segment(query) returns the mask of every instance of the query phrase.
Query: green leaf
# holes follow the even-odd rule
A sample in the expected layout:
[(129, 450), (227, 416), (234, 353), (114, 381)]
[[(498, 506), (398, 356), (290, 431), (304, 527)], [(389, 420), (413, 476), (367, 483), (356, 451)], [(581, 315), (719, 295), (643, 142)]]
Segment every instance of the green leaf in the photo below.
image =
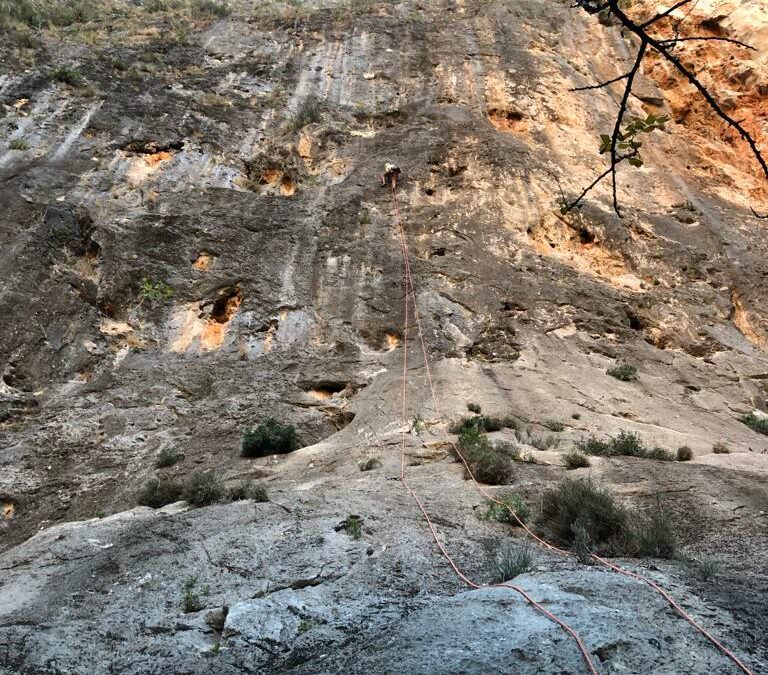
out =
[(644, 163), (642, 159), (639, 157), (633, 157), (628, 159), (628, 162), (633, 166), (638, 168), (642, 167)]

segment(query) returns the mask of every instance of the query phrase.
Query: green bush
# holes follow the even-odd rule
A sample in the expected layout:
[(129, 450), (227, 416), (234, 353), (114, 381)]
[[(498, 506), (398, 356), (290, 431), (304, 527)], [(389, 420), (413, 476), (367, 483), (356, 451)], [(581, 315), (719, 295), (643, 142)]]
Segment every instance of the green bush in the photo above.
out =
[(462, 418), (458, 423), (454, 423), (449, 429), (449, 433), (461, 434), (464, 430), (471, 429), (477, 430), (478, 432), (483, 433), (498, 431), (504, 428), (505, 424), (503, 420), (499, 418), (482, 415), (479, 415), (467, 418)]
[(194, 13), (199, 14), (205, 14), (215, 16), (221, 18), (227, 16), (232, 12), (227, 1), (225, 0), (192, 0), (190, 6)]
[(555, 420), (549, 419), (551, 420), (545, 420), (542, 424), (551, 431), (558, 433), (564, 431), (565, 426), (562, 422)]
[(7, 29), (13, 24), (24, 25), (37, 29), (53, 26), (63, 27), (78, 23), (84, 23), (95, 19), (99, 17), (98, 4), (93, 0), (40, 0), (36, 2), (32, 0), (0, 0), (0, 28)]
[(295, 451), (299, 446), (298, 440), (295, 429), (292, 425), (282, 425), (272, 418), (268, 418), (254, 430), (246, 431), (243, 435), (241, 441), (241, 456), (246, 457), (262, 457), (277, 454), (283, 454)]
[(83, 77), (77, 69), (65, 66), (60, 66), (51, 71), (51, 78), (55, 81), (67, 84), (74, 87), (79, 87), (83, 86), (85, 82)]
[[(183, 588), (183, 594), (182, 598), (183, 602), (183, 609), (184, 613), (191, 613), (199, 611), (204, 608), (200, 594), (196, 591), (197, 577), (191, 576), (185, 580)], [(207, 591), (203, 590), (204, 594)]]
[(520, 521), (525, 522), (530, 516), (530, 509), (519, 494), (513, 492), (508, 493), (498, 494), (494, 497), (503, 504), (501, 504), (488, 500), (486, 511), (481, 513), (480, 517), (484, 520), (490, 520), (507, 523), (514, 525), (519, 525), (518, 520), (511, 514), (510, 509), (516, 514)]
[(185, 456), (183, 453), (170, 448), (164, 448), (160, 453), (156, 462), (156, 467), (161, 468), (169, 467), (183, 460)]
[(150, 479), (146, 484), (139, 497), (138, 502), (141, 505), (153, 508), (160, 508), (166, 505), (180, 500), (185, 487), (177, 481), (171, 478), (162, 476), (164, 477)]
[(499, 548), (495, 556), (493, 563), (493, 583), (502, 583), (528, 571), (532, 568), (533, 556), (530, 547), (526, 545), (514, 548), (507, 544)]
[(633, 381), (637, 379), (637, 367), (624, 363), (606, 370), (607, 374), (616, 379), (627, 382)]
[(541, 523), (548, 534), (560, 545), (570, 547), (583, 559), (587, 559), (590, 550), (606, 555), (625, 556), (647, 556), (667, 558), (673, 557), (675, 552), (675, 536), (660, 507), (649, 517), (618, 504), (612, 494), (605, 488), (597, 486), (589, 480), (565, 480), (558, 486), (548, 490), (543, 494)]
[(362, 534), (362, 524), (363, 520), (361, 516), (351, 514), (347, 516), (344, 522), (344, 528), (346, 532), (351, 538), (356, 540), (361, 538)]
[(635, 433), (622, 431), (615, 437), (608, 436), (606, 440), (600, 440), (593, 436), (577, 441), (576, 446), (578, 450), (588, 455), (605, 456), (628, 456), (652, 459), (663, 461), (673, 461), (673, 455), (660, 447), (648, 448)]
[(480, 405), (479, 404), (470, 402), (471, 403), (467, 403), (467, 409), (471, 412), (476, 414), (479, 415), (482, 413), (482, 409)]
[(322, 118), (320, 106), (318, 99), (313, 96), (309, 96), (300, 104), (295, 115), (289, 125), (290, 130), (299, 130), (310, 124), (320, 122)]
[(718, 442), (714, 444), (712, 449), (714, 454), (730, 454), (730, 449), (726, 444), (722, 442)]
[(693, 457), (693, 453), (691, 448), (687, 446), (682, 446), (677, 449), (676, 456), (677, 461), (690, 461)]
[(8, 146), (9, 150), (23, 151), (27, 150), (29, 146), (26, 141), (22, 138), (18, 138), (11, 141)]
[(221, 500), (225, 494), (225, 490), (222, 482), (218, 476), (212, 471), (198, 472), (193, 473), (184, 486), (183, 495), (185, 500), (190, 504), (194, 506), (206, 506)]
[(568, 470), (574, 470), (580, 468), (590, 467), (591, 463), (588, 457), (579, 451), (575, 450), (564, 454), (562, 458), (564, 464)]
[(485, 435), (472, 426), (468, 426), (459, 433), (458, 445), (468, 464), (471, 472), (478, 481), (491, 485), (502, 485), (510, 483), (513, 477), (513, 461), (506, 446), (496, 448), (490, 443)]
[(755, 431), (762, 434), (768, 435), (768, 417), (757, 416), (753, 411), (741, 418), (741, 421)]
[(251, 500), (258, 502), (268, 502), (269, 498), (267, 490), (265, 486), (259, 484), (255, 484), (252, 479), (249, 478), (234, 486), (230, 487), (227, 491), (227, 498), (232, 501)]
[(373, 457), (366, 460), (362, 460), (358, 465), (361, 471), (368, 471), (377, 469), (382, 467), (382, 462), (377, 458)]

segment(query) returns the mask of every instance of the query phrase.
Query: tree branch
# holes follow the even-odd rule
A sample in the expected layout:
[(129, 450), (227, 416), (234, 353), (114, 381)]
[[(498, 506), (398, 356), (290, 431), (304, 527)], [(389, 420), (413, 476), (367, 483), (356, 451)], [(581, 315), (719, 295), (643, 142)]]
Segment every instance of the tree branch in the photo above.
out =
[(629, 76), (628, 72), (613, 79), (603, 82), (599, 84), (581, 87), (572, 88), (568, 91), (574, 92), (592, 90), (599, 89), (610, 85), (618, 82), (625, 79)]
[(660, 40), (660, 44), (673, 46), (677, 43), (691, 41), (720, 41), (735, 44), (750, 50), (757, 51), (755, 47), (741, 41), (731, 38), (715, 36), (692, 36), (688, 37), (678, 37), (664, 40)]
[[(644, 30), (653, 24), (668, 16), (681, 7), (692, 1), (690, 0), (681, 0), (668, 9), (656, 15), (649, 20), (638, 26), (638, 28)], [(611, 10), (618, 9), (617, 5), (609, 0), (608, 3), (611, 6)]]

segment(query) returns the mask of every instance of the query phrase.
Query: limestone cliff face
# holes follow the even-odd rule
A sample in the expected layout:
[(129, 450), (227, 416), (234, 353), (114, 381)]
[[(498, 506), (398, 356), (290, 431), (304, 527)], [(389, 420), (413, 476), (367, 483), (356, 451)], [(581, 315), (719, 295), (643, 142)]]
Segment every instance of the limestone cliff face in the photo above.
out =
[[(692, 551), (725, 551), (721, 522), (741, 541), (728, 566), (735, 575), (718, 601), (734, 628), (756, 621), (751, 558), (765, 548), (766, 440), (738, 421), (741, 414), (765, 409), (768, 336), (765, 221), (754, 220), (748, 207), (763, 208), (766, 191), (753, 161), (663, 65), (650, 60), (631, 114), (668, 111), (677, 122), (648, 138), (643, 169), (621, 171), (622, 221), (613, 214), (602, 186), (579, 213), (563, 218), (556, 207), (561, 191), (574, 196), (604, 168), (597, 137), (612, 125), (616, 101), (612, 92), (572, 93), (568, 89), (617, 76), (631, 52), (626, 37), (563, 2), (442, 0), (373, 3), (331, 1), (290, 3), (231, 2), (231, 14), (219, 17), (172, 3), (105, 3), (87, 23), (40, 33), (32, 47), (10, 39), (2, 46), (0, 141), (0, 313), (0, 496), (4, 506), (0, 550), (16, 546), (42, 526), (130, 509), (164, 447), (182, 450), (186, 459), (172, 473), (215, 467), (227, 480), (259, 475), (291, 510), (306, 499), (309, 521), (273, 513), (262, 537), (274, 542), (306, 527), (293, 543), (307, 546), (356, 508), (373, 522), (369, 552), (378, 584), (388, 585), (410, 561), (425, 574), (423, 592), (437, 594), (448, 573), (429, 571), (428, 539), (396, 483), (358, 471), (357, 461), (374, 453), (395, 478), (403, 322), (402, 258), (390, 195), (378, 182), (385, 161), (403, 168), (400, 196), (421, 311), (440, 396), (449, 418), (464, 414), (467, 401), (538, 424), (553, 418), (568, 422), (559, 449), (584, 435), (633, 430), (652, 444), (693, 447), (696, 461), (686, 466), (596, 461), (593, 473), (628, 497), (650, 504), (657, 490), (683, 495), (670, 498)], [(290, 559), (276, 584), (292, 591), (338, 580), (366, 563), (366, 548), (349, 550), (331, 536), (316, 565), (294, 558), (294, 547), (262, 554), (263, 577), (273, 580), (259, 591), (228, 573), (216, 603), (233, 605), (272, 592), (281, 558)], [(471, 515), (478, 502), (438, 445), (413, 437), (414, 471), (429, 481), (436, 509), (449, 509), (473, 561), (491, 533)], [(704, 45), (689, 51), (712, 62), (712, 81), (764, 139), (766, 55)], [(126, 550), (180, 537), (163, 565), (188, 564), (208, 580), (207, 562), (186, 557), (205, 524), (199, 514), (151, 524), (147, 542), (119, 518), (103, 532)], [(690, 20), (700, 29), (766, 44), (765, 8), (754, 3), (699, 3)], [(246, 460), (237, 457), (241, 432), (269, 415), (296, 425), (306, 449), (280, 459)], [(214, 553), (215, 564), (250, 570), (255, 563), (242, 529), (250, 526), (239, 506), (221, 507), (222, 550), (235, 545), (238, 560)], [(435, 420), (417, 359), (408, 414)], [(324, 649), (370, 618), (370, 606), (316, 641), (311, 649)], [(248, 667), (299, 667), (301, 654), (266, 650)], [(177, 643), (166, 635), (160, 661), (197, 673)], [(617, 383), (604, 370), (622, 360), (640, 367), (639, 384)], [(170, 613), (178, 583), (153, 577), (139, 603), (164, 592)], [(555, 479), (555, 467), (530, 466), (521, 482), (531, 490)], [(41, 664), (18, 647), (0, 665), (32, 673)], [(103, 573), (140, 586), (131, 564), (118, 555)], [(36, 621), (45, 622), (45, 585), (25, 590)], [(291, 645), (300, 632), (289, 615), (268, 644)], [(649, 672), (662, 657), (637, 649), (629, 672)], [(404, 579), (382, 603), (392, 607), (419, 585)], [(243, 606), (231, 635), (258, 631)], [(172, 623), (163, 609), (139, 641)], [(350, 603), (367, 582), (354, 575), (345, 597)], [(404, 538), (407, 548), (395, 562), (384, 551)], [(190, 644), (207, 645), (203, 624), (196, 622)], [(759, 664), (766, 644), (743, 638)], [(123, 650), (122, 672), (152, 672), (147, 664), (131, 668)], [(715, 441), (728, 441), (731, 455), (712, 455)], [(579, 668), (554, 652), (551, 667)], [(557, 463), (557, 451), (533, 451), (544, 462)], [(697, 672), (712, 672), (718, 662), (704, 660)], [(78, 71), (81, 82), (62, 76), (62, 68)], [(412, 672), (434, 672), (415, 660)], [(70, 653), (67, 668), (83, 667)]]

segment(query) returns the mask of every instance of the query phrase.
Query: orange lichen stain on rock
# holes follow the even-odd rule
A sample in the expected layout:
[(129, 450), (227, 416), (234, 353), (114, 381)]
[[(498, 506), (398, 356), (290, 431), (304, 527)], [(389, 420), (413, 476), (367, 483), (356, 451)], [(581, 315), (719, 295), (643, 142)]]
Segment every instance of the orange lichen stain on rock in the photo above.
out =
[(206, 252), (201, 252), (192, 264), (193, 268), (194, 268), (200, 271), (207, 271), (212, 263), (214, 259), (213, 255)]
[(313, 389), (306, 391), (307, 395), (316, 400), (321, 401), (330, 399), (333, 395), (333, 393), (329, 391), (321, 389)]
[(528, 130), (528, 123), (523, 114), (512, 109), (497, 108), (493, 108), (488, 111), (488, 118), (491, 124), (498, 130), (506, 132), (511, 132), (520, 133)]
[(302, 133), (299, 138), (297, 145), (297, 151), (300, 157), (304, 160), (310, 160), (312, 156), (312, 150), (313, 144), (312, 139), (307, 133)]
[(393, 351), (399, 346), (401, 341), (399, 336), (388, 332), (385, 336), (387, 351)]
[(145, 154), (134, 158), (126, 173), (129, 187), (136, 187), (161, 168), (162, 164), (173, 158), (173, 153), (168, 151), (160, 151), (155, 153)]
[(201, 351), (210, 351), (218, 349), (223, 345), (229, 324), (240, 306), (242, 301), (242, 291), (238, 288), (231, 288), (220, 294), (206, 312), (206, 305), (201, 306), (196, 303), (188, 304), (178, 312), (175, 321), (180, 327), (176, 339), (171, 342), (170, 349), (175, 352), (188, 352), (196, 341)]
[(756, 329), (750, 317), (750, 312), (744, 307), (739, 291), (732, 291), (732, 320), (737, 328), (752, 345), (762, 350), (768, 350), (768, 338), (765, 333)]
[(15, 507), (12, 502), (2, 502), (1, 510), (2, 514), (4, 520), (8, 520), (12, 519), (14, 515)]
[(553, 217), (528, 230), (528, 236), (535, 249), (542, 254), (555, 258), (572, 268), (593, 274), (616, 287), (636, 291), (642, 291), (642, 280), (628, 270), (624, 261), (620, 254), (608, 250), (601, 246), (593, 234), (583, 228), (571, 227), (563, 220)]
[(292, 179), (288, 176), (283, 176), (283, 177), (280, 183), (280, 191), (283, 196), (291, 196), (296, 193), (296, 188), (295, 184)]
[(260, 185), (267, 185), (274, 186), (278, 181), (282, 175), (282, 171), (276, 168), (269, 168), (262, 172), (259, 181)]

